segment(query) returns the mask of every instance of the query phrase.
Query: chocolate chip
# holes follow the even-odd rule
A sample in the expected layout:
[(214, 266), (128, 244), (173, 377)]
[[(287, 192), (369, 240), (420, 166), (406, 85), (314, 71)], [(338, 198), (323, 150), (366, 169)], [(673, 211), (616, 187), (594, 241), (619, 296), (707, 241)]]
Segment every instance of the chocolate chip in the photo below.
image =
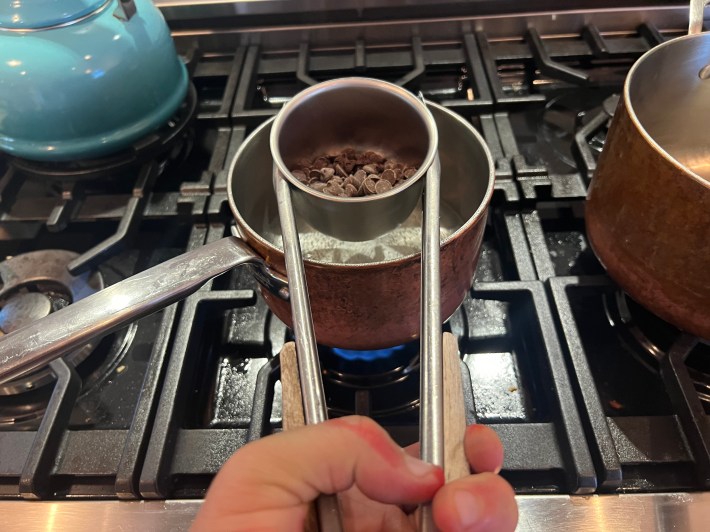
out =
[(384, 171), (381, 175), (381, 179), (387, 181), (391, 184), (389, 185), (393, 185), (397, 182), (396, 174), (394, 170), (389, 169)]
[(382, 179), (376, 183), (375, 190), (376, 193), (379, 194), (386, 192), (392, 189), (392, 185), (389, 181), (385, 179)]
[(293, 165), (293, 169), (299, 169), (303, 170), (307, 172), (311, 165), (310, 161), (306, 159), (300, 159), (296, 161), (297, 162)]
[(371, 151), (368, 151), (364, 154), (370, 163), (383, 163), (386, 159), (381, 155), (375, 152)]
[(350, 177), (350, 179), (353, 185), (359, 189), (366, 178), (367, 177), (364, 171), (360, 170)]
[(332, 185), (328, 184), (324, 190), (324, 192), (337, 196), (344, 195), (345, 191), (341, 186), (337, 185)]
[(301, 170), (294, 170), (293, 172), (292, 170), (292, 175), (301, 182), (307, 183), (308, 182), (308, 178), (305, 173)]
[(365, 194), (370, 195), (375, 194), (376, 192), (376, 182), (369, 177), (364, 180), (364, 181), (362, 186)]
[(394, 159), (389, 159), (374, 151), (368, 151), (362, 152), (350, 147), (337, 152), (324, 155), (318, 155), (311, 160), (299, 159), (290, 169), (295, 178), (321, 192), (340, 197), (349, 197), (369, 195), (385, 192), (397, 186), (404, 180), (412, 176), (417, 172), (416, 168), (402, 163)]
[(339, 163), (335, 165), (335, 170), (338, 174), (344, 178), (348, 176), (348, 174)]

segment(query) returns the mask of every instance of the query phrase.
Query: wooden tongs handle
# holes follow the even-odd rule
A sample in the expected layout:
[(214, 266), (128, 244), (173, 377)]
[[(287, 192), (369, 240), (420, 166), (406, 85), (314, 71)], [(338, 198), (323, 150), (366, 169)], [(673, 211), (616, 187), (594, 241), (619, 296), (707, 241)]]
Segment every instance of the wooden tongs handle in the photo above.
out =
[[(444, 333), (442, 346), (444, 367), (444, 400), (445, 474), (447, 483), (465, 476), (471, 472), (464, 451), (463, 443), (466, 426), (460, 361), (456, 339), (451, 333)], [(295, 345), (290, 342), (285, 344), (280, 354), (283, 430), (291, 430), (305, 425)], [(318, 524), (314, 505), (311, 505), (304, 528), (305, 532), (318, 532)]]

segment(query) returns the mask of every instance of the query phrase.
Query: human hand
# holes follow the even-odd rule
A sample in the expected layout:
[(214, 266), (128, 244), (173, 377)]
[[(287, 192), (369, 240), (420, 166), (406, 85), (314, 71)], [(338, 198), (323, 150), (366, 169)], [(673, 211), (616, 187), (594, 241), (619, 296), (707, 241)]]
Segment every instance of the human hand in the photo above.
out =
[(416, 530), (413, 511), (417, 504), (433, 500), (433, 519), (440, 531), (513, 531), (516, 525), (518, 514), (512, 487), (497, 474), (503, 463), (503, 447), (494, 431), (482, 425), (471, 425), (466, 429), (464, 445), (466, 457), (475, 474), (444, 484), (444, 470), (418, 460), (418, 445), (401, 449), (378, 424), (366, 417), (349, 416), (272, 435), (242, 447), (227, 461), (210, 486), (205, 501), (192, 527), (193, 532), (211, 531), (301, 531), (310, 505), (320, 494), (339, 493), (346, 532), (363, 532)]

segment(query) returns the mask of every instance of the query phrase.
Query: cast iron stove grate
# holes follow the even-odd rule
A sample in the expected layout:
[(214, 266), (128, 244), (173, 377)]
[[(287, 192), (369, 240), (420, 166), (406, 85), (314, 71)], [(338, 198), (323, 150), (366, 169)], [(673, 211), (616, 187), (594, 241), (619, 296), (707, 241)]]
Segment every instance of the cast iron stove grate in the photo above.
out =
[[(342, 75), (370, 75), (396, 81), (460, 113), (484, 134), (495, 159), (497, 182), (475, 283), (465, 302), (446, 326), (460, 341), (468, 420), (489, 424), (499, 433), (509, 451), (503, 473), (520, 493), (588, 493), (594, 491), (662, 491), (705, 488), (708, 470), (700, 452), (710, 439), (696, 408), (695, 388), (682, 360), (693, 342), (679, 343), (660, 378), (639, 364), (606, 318), (604, 296), (618, 293), (585, 243), (583, 202), (591, 169), (581, 159), (574, 131), (564, 129), (563, 147), (552, 148), (540, 129), (549, 102), (563, 102), (580, 89), (595, 96), (573, 110), (584, 113), (578, 126), (593, 123), (599, 101), (619, 91), (622, 72), (647, 49), (683, 28), (662, 33), (649, 25), (606, 34), (590, 24), (561, 38), (548, 38), (540, 29), (508, 40), (450, 24), (434, 24), (417, 39), (372, 35), (329, 46), (330, 29), (311, 28), (292, 46), (283, 45), (294, 33), (261, 31), (259, 44), (234, 43), (220, 35), (205, 37), (203, 46), (177, 38), (188, 56), (198, 97), (194, 148), (184, 165), (167, 167), (162, 177), (143, 190), (140, 221), (124, 252), (100, 258), (99, 270), (116, 263), (122, 276), (226, 234), (231, 217), (225, 204), (228, 163), (248, 134), (297, 91), (314, 81)], [(268, 311), (249, 272), (239, 269), (210, 283), (183, 302), (141, 321), (123, 360), (138, 360), (110, 385), (133, 404), (123, 403), (104, 390), (92, 399), (94, 405), (115, 412), (89, 428), (70, 419), (81, 403), (81, 385), (71, 371), (55, 363), (58, 380), (40, 425), (0, 431), (0, 449), (13, 460), (0, 462), (0, 498), (52, 498), (83, 497), (156, 498), (203, 497), (211, 478), (232, 452), (246, 442), (281, 429), (278, 352), (289, 337), (289, 330)], [(62, 231), (51, 233), (45, 225), (59, 197), (21, 188), (12, 208), (0, 212), (0, 255), (6, 256), (53, 246), (83, 252), (112, 234), (133, 193), (131, 180), (125, 187), (89, 191)], [(408, 443), (416, 439), (416, 407), (379, 418), (399, 442)], [(367, 390), (340, 390), (337, 411), (383, 411)], [(603, 366), (612, 355), (615, 373), (604, 373)], [(601, 138), (595, 134), (584, 137), (594, 147)], [(393, 405), (408, 405), (407, 396), (393, 399)], [(447, 37), (431, 38), (439, 30)]]

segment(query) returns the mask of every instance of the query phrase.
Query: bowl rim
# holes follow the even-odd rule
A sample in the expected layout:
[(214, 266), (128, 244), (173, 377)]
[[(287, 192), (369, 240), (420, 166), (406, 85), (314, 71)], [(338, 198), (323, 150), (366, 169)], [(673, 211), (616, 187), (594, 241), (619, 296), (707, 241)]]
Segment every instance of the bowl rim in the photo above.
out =
[[(424, 100), (418, 98), (408, 91), (397, 85), (378, 79), (363, 77), (346, 77), (331, 80), (316, 84), (300, 92), (284, 105), (277, 115), (273, 123), (270, 135), (270, 147), (273, 161), (280, 174), (291, 184), (310, 196), (335, 203), (366, 203), (382, 201), (399, 194), (417, 183), (433, 164), (438, 148), (438, 131), (435, 121)], [(419, 110), (425, 122), (425, 126), (429, 135), (429, 143), (425, 157), (414, 175), (402, 183), (383, 193), (354, 197), (343, 197), (322, 193), (303, 183), (296, 178), (286, 166), (281, 156), (278, 146), (278, 137), (284, 121), (291, 110), (314, 93), (341, 88), (341, 86), (351, 86), (382, 90), (389, 92), (411, 104), (414, 108)]]

